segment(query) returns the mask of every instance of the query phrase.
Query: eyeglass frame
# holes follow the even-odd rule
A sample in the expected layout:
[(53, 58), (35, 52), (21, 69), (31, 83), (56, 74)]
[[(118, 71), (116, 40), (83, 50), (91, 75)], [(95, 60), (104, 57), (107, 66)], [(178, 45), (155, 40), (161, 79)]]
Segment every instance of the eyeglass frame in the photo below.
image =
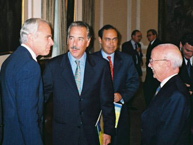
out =
[(153, 64), (153, 61), (169, 61), (166, 59), (155, 59), (155, 60), (151, 58), (150, 60), (149, 58), (149, 63), (152, 64)]

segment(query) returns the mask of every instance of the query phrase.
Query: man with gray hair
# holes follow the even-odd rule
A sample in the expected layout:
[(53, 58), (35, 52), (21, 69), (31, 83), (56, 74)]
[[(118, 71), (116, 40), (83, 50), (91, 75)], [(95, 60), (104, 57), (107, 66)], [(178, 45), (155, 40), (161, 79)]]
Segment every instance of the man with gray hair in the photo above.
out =
[(38, 18), (32, 18), (25, 21), (20, 31), (20, 38), (21, 46), (19, 46), (15, 52), (6, 59), (2, 66), (1, 73), (2, 100), (3, 108), (3, 123), (4, 127), (3, 132), (3, 141), (2, 145), (43, 145), (42, 137), (43, 101), (43, 88), (40, 68), (38, 63), (36, 57), (40, 55), (48, 55), (53, 44), (51, 29), (50, 24), (46, 21), (42, 19)]
[(53, 59), (48, 62), (45, 68), (44, 75), (43, 74), (44, 81), (44, 85), (46, 101), (53, 93), (53, 127), (52, 131), (53, 139), (53, 145), (99, 145), (99, 141), (98, 137), (96, 123), (102, 109), (104, 126), (103, 145), (108, 145), (111, 141), (111, 137), (114, 133), (115, 120), (114, 103), (113, 105), (114, 97), (113, 86), (111, 78), (109, 63), (105, 60), (96, 56), (90, 55), (85, 52), (90, 43), (91, 37), (89, 28), (88, 24), (81, 21), (78, 21), (71, 23), (68, 29), (68, 36), (67, 40), (68, 48), (68, 52)]
[(185, 85), (178, 75), (179, 71), (179, 68), (182, 64), (182, 57), (178, 47), (172, 44), (161, 44), (154, 48), (152, 51), (151, 57), (148, 66), (152, 69), (154, 78), (155, 78), (161, 83), (157, 90), (152, 100), (147, 109), (143, 112), (141, 116), (142, 124), (142, 145), (189, 145), (189, 115), (190, 111), (189, 94), (187, 89)]

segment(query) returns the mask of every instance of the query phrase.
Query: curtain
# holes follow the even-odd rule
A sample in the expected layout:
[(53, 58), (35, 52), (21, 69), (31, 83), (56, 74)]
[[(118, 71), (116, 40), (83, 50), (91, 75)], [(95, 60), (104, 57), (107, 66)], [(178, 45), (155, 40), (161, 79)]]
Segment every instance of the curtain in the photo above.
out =
[(82, 20), (90, 25), (90, 30), (92, 37), (90, 44), (87, 49), (88, 52), (92, 53), (94, 50), (94, 29), (93, 31), (94, 25), (94, 2), (96, 1), (92, 0), (85, 0), (81, 1), (83, 2), (83, 7), (82, 18), (83, 16)]
[(42, 18), (48, 21), (52, 24), (53, 30), (53, 35), (54, 45), (51, 53), (51, 57), (54, 57), (63, 53), (67, 51), (66, 45), (67, 29), (66, 8), (66, 0), (42, 0)]

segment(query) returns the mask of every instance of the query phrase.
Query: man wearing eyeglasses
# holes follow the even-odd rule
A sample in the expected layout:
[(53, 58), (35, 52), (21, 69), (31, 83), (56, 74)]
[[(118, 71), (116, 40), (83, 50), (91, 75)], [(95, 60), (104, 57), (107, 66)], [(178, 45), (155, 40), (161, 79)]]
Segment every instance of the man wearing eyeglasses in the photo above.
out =
[(155, 93), (157, 86), (158, 88), (159, 83), (154, 77), (153, 79), (153, 74), (152, 70), (148, 67), (149, 62), (152, 50), (153, 50), (153, 48), (162, 43), (161, 42), (157, 37), (157, 33), (156, 30), (152, 29), (149, 29), (147, 32), (147, 38), (150, 43), (149, 43), (146, 54), (146, 75), (144, 85), (144, 95), (146, 104), (148, 107), (148, 105), (151, 101), (151, 100)]
[(193, 48), (193, 33), (186, 33), (182, 38), (180, 42), (181, 54), (182, 52), (183, 60), (182, 67), (180, 69), (179, 75), (180, 75), (183, 81), (186, 85), (189, 91), (190, 95), (190, 99), (191, 105), (190, 103), (191, 109), (191, 113), (190, 117), (191, 123), (191, 141), (193, 145), (193, 94), (192, 96), (193, 90), (193, 68), (192, 64)]
[(190, 109), (189, 94), (184, 83), (178, 74), (179, 72), (179, 68), (182, 64), (182, 57), (178, 47), (172, 44), (160, 44), (152, 50), (151, 58), (148, 66), (152, 69), (153, 73), (153, 77), (157, 79), (161, 83), (157, 90), (151, 102), (146, 110), (142, 113), (141, 117), (142, 129), (141, 127), (142, 141), (142, 145), (189, 145), (189, 119)]

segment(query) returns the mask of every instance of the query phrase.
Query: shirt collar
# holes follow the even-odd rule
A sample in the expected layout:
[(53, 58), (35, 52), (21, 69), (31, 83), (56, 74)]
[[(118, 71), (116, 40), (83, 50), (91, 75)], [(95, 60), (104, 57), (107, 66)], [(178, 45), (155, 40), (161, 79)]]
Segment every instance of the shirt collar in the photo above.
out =
[(29, 52), (34, 60), (37, 62), (37, 58), (35, 57), (37, 57), (35, 53), (31, 50), (31, 48), (24, 44), (21, 44), (21, 46), (25, 47)]
[(161, 82), (160, 87), (162, 88), (167, 82), (168, 81), (174, 76), (178, 74), (174, 74), (166, 78)]
[[(79, 59), (78, 59), (80, 62), (80, 64), (85, 64), (86, 60), (86, 56), (87, 56), (85, 52), (84, 52), (83, 56)], [(75, 60), (78, 60), (72, 56), (70, 52), (68, 52), (68, 56), (71, 63), (75, 63)]]
[[(187, 65), (187, 61), (189, 61), (184, 57), (185, 64)], [(190, 59), (190, 63), (192, 66), (192, 56)]]
[(135, 46), (136, 42), (131, 39), (131, 43), (134, 49), (135, 49)]
[(103, 58), (107, 60), (108, 60), (107, 56), (111, 56), (111, 60), (113, 63), (114, 58), (114, 54), (116, 53), (108, 54), (101, 49), (101, 53)]
[(149, 43), (151, 43), (151, 45), (152, 45), (156, 39), (155, 39)]

